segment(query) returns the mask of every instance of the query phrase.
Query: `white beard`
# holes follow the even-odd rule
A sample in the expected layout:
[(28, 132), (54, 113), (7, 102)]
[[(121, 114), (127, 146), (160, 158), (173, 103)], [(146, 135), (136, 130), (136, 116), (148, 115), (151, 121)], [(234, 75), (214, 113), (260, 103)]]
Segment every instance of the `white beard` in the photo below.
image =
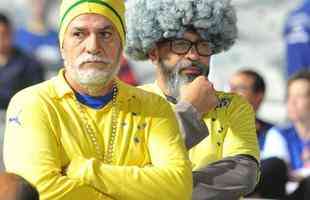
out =
[[(75, 63), (68, 63), (65, 58), (65, 64), (66, 68), (69, 72), (71, 78), (82, 86), (85, 87), (91, 87), (95, 86), (97, 87), (101, 87), (105, 85), (113, 79), (118, 73), (120, 69), (119, 60), (115, 61), (115, 62), (108, 60), (106, 60), (103, 58), (91, 55), (90, 55), (86, 53), (84, 55), (80, 55), (74, 62)], [(83, 66), (83, 62), (88, 61), (92, 61), (90, 60), (98, 61), (102, 61), (105, 63), (99, 64), (94, 64), (94, 66)]]
[(193, 65), (200, 69), (201, 69), (201, 75), (203, 75), (207, 76), (208, 72), (208, 66), (198, 62), (186, 60), (181, 60), (173, 66), (169, 65), (165, 63), (164, 59), (160, 58), (159, 61), (159, 65), (161, 72), (165, 78), (166, 83), (165, 83), (169, 92), (169, 95), (173, 97), (177, 100), (179, 100), (180, 96), (180, 89), (182, 85), (186, 85), (192, 82), (197, 76), (188, 76), (180, 74), (180, 70)]
[(110, 81), (118, 74), (120, 68), (119, 64), (117, 67), (112, 67), (110, 66), (106, 68), (100, 68), (100, 69), (93, 67), (94, 68), (80, 69), (76, 69), (73, 77), (75, 80), (76, 81), (82, 85), (104, 85)]

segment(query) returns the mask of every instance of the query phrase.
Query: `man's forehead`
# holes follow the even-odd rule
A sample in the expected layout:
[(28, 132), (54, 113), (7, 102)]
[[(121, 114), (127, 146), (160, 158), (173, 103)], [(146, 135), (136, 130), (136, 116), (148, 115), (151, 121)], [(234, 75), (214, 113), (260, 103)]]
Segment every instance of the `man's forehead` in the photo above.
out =
[(195, 30), (190, 29), (188, 30), (187, 30), (183, 32), (181, 32), (177, 34), (177, 38), (183, 38), (193, 40), (197, 40), (202, 39), (201, 35)]
[(0, 22), (0, 27), (2, 31), (5, 30), (5, 31), (10, 30), (10, 26), (7, 25), (7, 24)]
[(253, 77), (246, 75), (248, 74), (241, 73), (238, 73), (234, 74), (231, 78), (229, 82), (233, 85), (237, 85), (250, 86), (250, 87), (254, 85), (254, 81)]
[(72, 20), (69, 26), (69, 28), (84, 28), (96, 26), (94, 27), (98, 28), (102, 28), (113, 27), (113, 23), (107, 18), (98, 14), (88, 13), (86, 14), (82, 14), (78, 16)]
[(290, 83), (288, 88), (290, 89), (291, 88), (295, 88), (291, 90), (296, 90), (297, 87), (299, 89), (296, 91), (304, 91), (308, 92), (310, 89), (310, 82), (308, 80), (302, 79), (299, 79), (295, 80)]
[(256, 79), (251, 75), (246, 73), (240, 72), (236, 73), (233, 77), (235, 77), (243, 80), (247, 82), (251, 82), (251, 83), (255, 81), (254, 79)]

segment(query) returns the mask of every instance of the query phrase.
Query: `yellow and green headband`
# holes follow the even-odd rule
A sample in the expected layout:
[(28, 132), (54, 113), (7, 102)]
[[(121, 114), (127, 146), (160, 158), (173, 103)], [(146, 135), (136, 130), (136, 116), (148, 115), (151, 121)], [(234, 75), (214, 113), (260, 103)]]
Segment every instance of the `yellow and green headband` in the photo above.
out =
[(120, 36), (122, 42), (123, 48), (125, 45), (125, 21), (124, 17), (125, 9), (124, 0), (62, 0), (60, 11), (60, 24), (59, 37), (60, 47), (62, 47), (65, 33), (71, 21), (78, 16), (82, 14), (92, 13), (101, 15), (109, 19), (115, 26)]

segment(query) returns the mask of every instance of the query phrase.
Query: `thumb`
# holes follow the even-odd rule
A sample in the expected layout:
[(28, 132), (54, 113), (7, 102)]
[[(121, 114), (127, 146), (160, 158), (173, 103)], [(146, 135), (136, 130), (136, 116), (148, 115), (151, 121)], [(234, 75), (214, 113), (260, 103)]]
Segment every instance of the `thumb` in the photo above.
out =
[(180, 86), (180, 94), (182, 95), (184, 92), (185, 91), (187, 90), (188, 86), (187, 84), (184, 84)]

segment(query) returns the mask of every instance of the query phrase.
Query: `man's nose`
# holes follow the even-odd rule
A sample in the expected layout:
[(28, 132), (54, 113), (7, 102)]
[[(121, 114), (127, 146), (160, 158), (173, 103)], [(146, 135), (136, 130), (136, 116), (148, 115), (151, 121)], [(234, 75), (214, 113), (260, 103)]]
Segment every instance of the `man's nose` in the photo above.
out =
[(196, 49), (195, 45), (192, 45), (188, 52), (187, 51), (186, 58), (188, 58), (190, 60), (198, 60), (200, 56), (198, 53), (197, 49)]
[(100, 51), (100, 44), (96, 35), (97, 34), (91, 34), (87, 40), (86, 43), (86, 49), (87, 53), (92, 54), (98, 54)]

